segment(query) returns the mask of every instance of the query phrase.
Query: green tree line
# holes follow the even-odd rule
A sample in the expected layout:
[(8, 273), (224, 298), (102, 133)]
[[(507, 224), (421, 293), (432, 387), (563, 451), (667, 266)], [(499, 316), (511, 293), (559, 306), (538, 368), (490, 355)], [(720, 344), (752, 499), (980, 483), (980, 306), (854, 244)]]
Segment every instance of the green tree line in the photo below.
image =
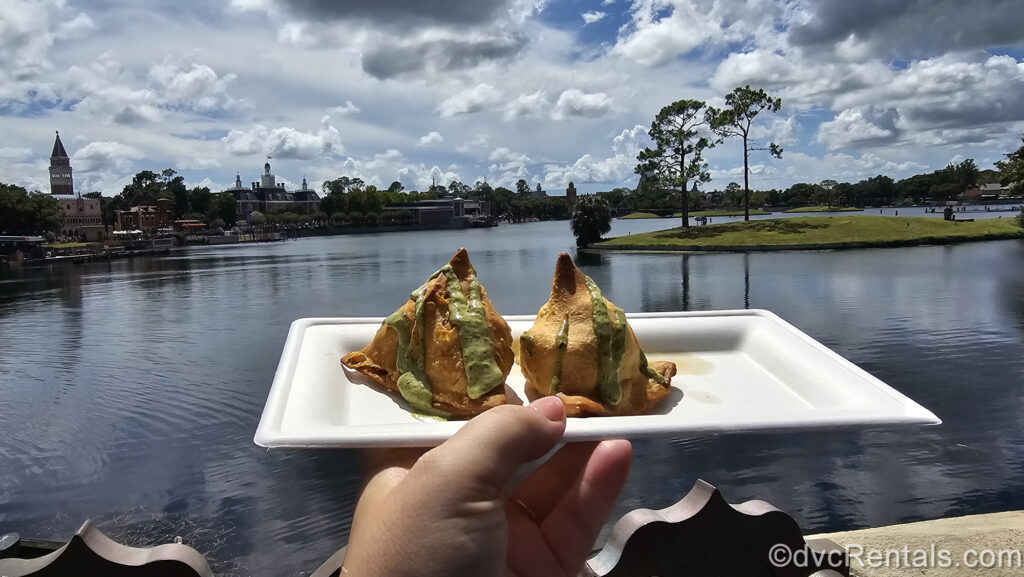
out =
[(517, 184), (518, 193), (502, 186), (495, 188), (483, 181), (478, 181), (471, 186), (454, 179), (447, 185), (433, 185), (426, 191), (406, 191), (400, 181), (395, 181), (386, 189), (380, 189), (373, 185), (367, 185), (362, 179), (345, 176), (323, 182), (320, 209), (331, 218), (336, 214), (358, 213), (363, 214), (379, 213), (389, 205), (437, 199), (442, 195), (450, 194), (466, 199), (488, 202), (491, 216), (512, 222), (520, 222), (532, 219), (545, 220), (567, 219), (569, 215), (565, 197), (543, 197), (531, 196), (529, 187), (522, 178)]
[(97, 192), (86, 193), (84, 196), (100, 199), (104, 225), (116, 225), (116, 211), (129, 209), (139, 205), (156, 205), (162, 202), (168, 204), (174, 219), (189, 219), (207, 222), (219, 221), (228, 227), (236, 223), (236, 202), (232, 195), (211, 192), (208, 187), (187, 187), (182, 176), (178, 175), (175, 170), (168, 168), (158, 173), (148, 170), (139, 171), (133, 178), (132, 182), (124, 186), (121, 192), (112, 197), (106, 197)]
[(37, 235), (49, 231), (59, 230), (65, 219), (63, 214), (53, 196), (36, 191), (30, 193), (24, 188), (16, 185), (0, 183), (0, 235)]

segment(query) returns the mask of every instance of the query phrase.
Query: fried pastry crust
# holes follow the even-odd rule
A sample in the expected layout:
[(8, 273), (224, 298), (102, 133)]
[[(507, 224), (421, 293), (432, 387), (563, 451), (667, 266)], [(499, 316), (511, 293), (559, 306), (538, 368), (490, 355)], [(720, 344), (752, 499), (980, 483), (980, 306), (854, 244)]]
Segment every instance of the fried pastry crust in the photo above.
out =
[[(401, 314), (410, 331), (408, 353), (413, 360), (423, 359), (421, 367), (432, 396), (431, 405), (435, 412), (454, 418), (467, 418), (508, 401), (504, 383), (513, 363), (511, 330), (494, 308), (483, 287), (479, 288), (494, 360), (501, 373), (501, 381), (477, 398), (470, 398), (464, 355), (458, 328), (453, 320), (452, 301), (448, 274), (434, 275), (422, 288), (421, 313), (418, 317), (416, 292), (391, 318)], [(347, 354), (341, 360), (343, 365), (364, 375), (387, 390), (401, 394), (399, 386), (400, 333), (385, 321), (369, 344), (361, 350)], [(460, 249), (448, 263), (468, 301), (471, 294), (471, 280), (476, 276), (465, 249)]]
[[(670, 362), (648, 363), (632, 330), (621, 311), (601, 295), (599, 289), (574, 264), (568, 254), (562, 253), (558, 258), (549, 301), (541, 307), (534, 324), (520, 339), (520, 356), (528, 398), (533, 398), (555, 394), (562, 400), (568, 416), (597, 416), (636, 415), (646, 413), (669, 395), (672, 377), (676, 374), (675, 364)], [(616, 391), (621, 395), (618, 399), (610, 398)]]

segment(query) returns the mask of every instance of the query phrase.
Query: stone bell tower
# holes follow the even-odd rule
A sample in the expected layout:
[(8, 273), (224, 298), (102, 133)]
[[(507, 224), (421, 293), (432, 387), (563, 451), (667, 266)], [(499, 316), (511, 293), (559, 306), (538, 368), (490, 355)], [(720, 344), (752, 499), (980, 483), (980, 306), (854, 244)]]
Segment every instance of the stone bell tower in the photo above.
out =
[(49, 171), (51, 195), (65, 195), (69, 196), (74, 194), (74, 190), (72, 174), (72, 168), (70, 164), (70, 160), (60, 139), (58, 131), (51, 155)]

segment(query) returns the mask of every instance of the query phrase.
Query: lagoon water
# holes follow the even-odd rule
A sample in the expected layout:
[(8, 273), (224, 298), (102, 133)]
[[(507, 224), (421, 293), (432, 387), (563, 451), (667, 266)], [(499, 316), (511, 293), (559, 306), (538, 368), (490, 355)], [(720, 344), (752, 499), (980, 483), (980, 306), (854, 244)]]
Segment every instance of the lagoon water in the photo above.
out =
[[(556, 255), (574, 247), (566, 221), (483, 229), (313, 238), (266, 245), (189, 249), (164, 257), (16, 271), (0, 279), (0, 531), (64, 540), (88, 517), (111, 535), (138, 543), (166, 542), (178, 534), (205, 553), (225, 574), (296, 575), (311, 571), (343, 543), (361, 481), (358, 450), (264, 450), (251, 442), (290, 322), (304, 316), (386, 316), (458, 247), (465, 246), (500, 313), (531, 314), (545, 301)], [(807, 531), (837, 530), (1024, 507), (1024, 241), (998, 241), (945, 246), (836, 252), (680, 255), (615, 254), (579, 257), (580, 264), (614, 302), (629, 311), (768, 308), (935, 412), (945, 424), (926, 428), (637, 440), (635, 466), (612, 519), (636, 507), (660, 508), (675, 502), (700, 478), (717, 485), (731, 502), (761, 498), (794, 515)], [(665, 228), (674, 221), (615, 221), (613, 235)]]

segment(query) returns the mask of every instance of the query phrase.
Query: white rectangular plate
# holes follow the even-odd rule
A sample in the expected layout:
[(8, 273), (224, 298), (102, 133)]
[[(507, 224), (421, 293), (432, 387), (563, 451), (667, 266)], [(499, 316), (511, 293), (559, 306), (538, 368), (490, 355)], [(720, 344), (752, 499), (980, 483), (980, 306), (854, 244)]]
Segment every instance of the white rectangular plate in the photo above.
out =
[[(774, 314), (763, 310), (724, 311), (628, 314), (628, 319), (649, 359), (675, 361), (679, 373), (672, 379), (673, 394), (650, 414), (640, 416), (571, 418), (566, 425), (565, 441), (662, 436), (692, 437), (736, 432), (779, 431), (937, 424), (941, 422), (934, 414), (845, 359)], [(383, 318), (310, 318), (296, 320), (291, 326), (254, 441), (263, 447), (334, 447), (433, 446), (443, 442), (465, 423), (419, 419), (408, 411), (403, 402), (368, 385), (351, 382), (340, 364), (340, 356), (369, 344)], [(506, 317), (515, 339), (533, 324), (533, 316)], [(516, 364), (506, 382), (525, 402), (524, 379)]]

